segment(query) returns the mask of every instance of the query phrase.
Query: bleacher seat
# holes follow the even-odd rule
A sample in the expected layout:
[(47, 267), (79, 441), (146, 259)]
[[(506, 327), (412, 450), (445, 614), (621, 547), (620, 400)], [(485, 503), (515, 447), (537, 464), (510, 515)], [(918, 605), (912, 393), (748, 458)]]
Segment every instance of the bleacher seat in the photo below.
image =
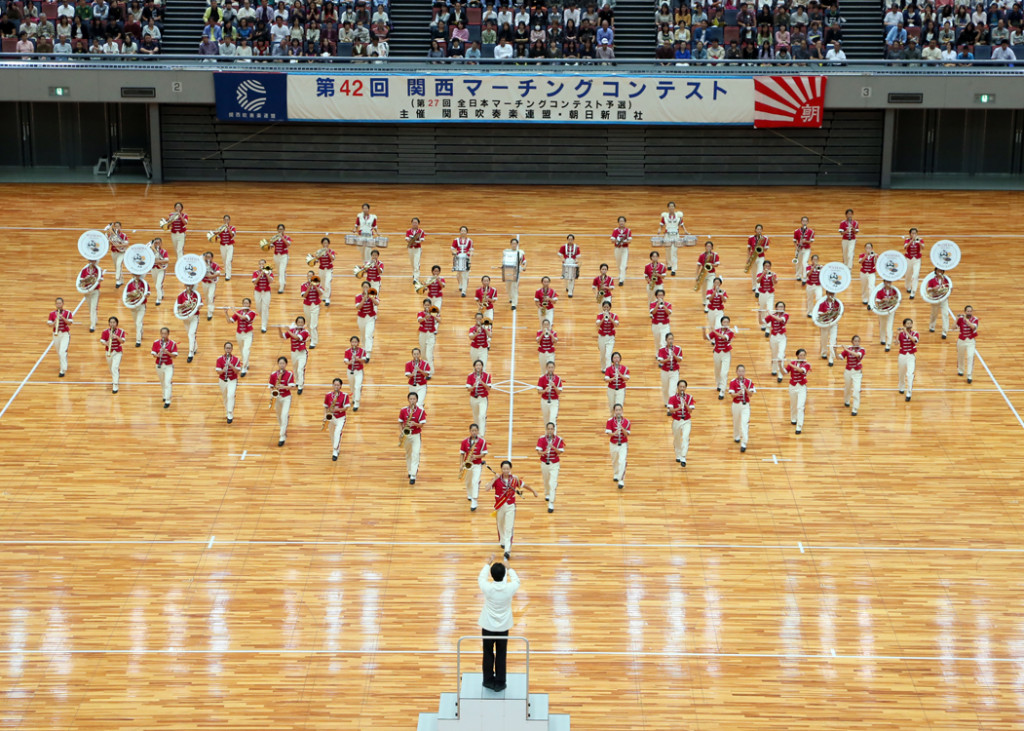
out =
[(467, 29), (469, 33), (469, 39), (468, 44), (470, 44), (474, 41), (480, 41), (481, 39), (482, 30), (480, 25), (470, 25)]
[(710, 44), (711, 41), (715, 39), (719, 40), (720, 44), (724, 42), (724, 35), (722, 27), (709, 27), (707, 35), (707, 42)]
[(908, 41), (912, 39), (920, 45), (920, 40), (922, 32), (922, 28), (919, 26), (913, 26), (906, 29), (907, 33)]
[(18, 42), (16, 38), (2, 38), (2, 53), (15, 53), (17, 50), (17, 42)]
[(467, 25), (475, 25), (479, 26), (481, 23), (482, 13), (482, 9), (478, 7), (471, 7), (466, 10), (467, 16)]
[(739, 10), (735, 8), (725, 8), (724, 15), (725, 23), (726, 27), (733, 27), (737, 26), (737, 22)]
[(987, 60), (991, 58), (991, 46), (978, 44), (974, 48), (975, 60)]
[(481, 48), (481, 54), (483, 58), (494, 58), (494, 51), (496, 44), (483, 44)]
[(726, 26), (724, 29), (724, 43), (727, 47), (733, 41), (739, 43), (740, 33), (739, 28), (735, 26)]
[(348, 58), (352, 57), (353, 43), (338, 43), (337, 46), (336, 56), (344, 58)]
[(54, 23), (57, 17), (58, 3), (56, 2), (45, 2), (42, 3), (40, 12), (46, 15), (47, 19)]
[(125, 25), (124, 28), (124, 33), (133, 35), (137, 41), (141, 42), (142, 36), (142, 28), (140, 24), (132, 22)]
[(1024, 60), (1024, 45), (1017, 45), (1012, 47), (1013, 52), (1014, 52), (1017, 59)]

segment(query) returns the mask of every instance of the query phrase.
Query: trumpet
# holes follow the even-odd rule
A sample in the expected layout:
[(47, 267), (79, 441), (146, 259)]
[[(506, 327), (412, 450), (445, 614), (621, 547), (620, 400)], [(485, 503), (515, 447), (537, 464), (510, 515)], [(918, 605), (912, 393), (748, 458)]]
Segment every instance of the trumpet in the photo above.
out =
[(261, 271), (268, 275), (272, 273), (273, 271), (273, 267), (269, 265), (267, 265), (263, 267)]
[(492, 298), (487, 295), (484, 295), (478, 304), (478, 312), (482, 313), (490, 309), (491, 309)]
[(481, 323), (482, 327), (487, 328), (491, 328), (493, 325), (492, 321), (488, 318), (484, 318)]
[(714, 268), (714, 264), (710, 262), (705, 262), (700, 272), (698, 273), (694, 288), (694, 291), (698, 291), (705, 280), (708, 274), (712, 272)]
[(319, 276), (314, 275), (310, 280), (309, 283), (314, 286), (318, 286), (321, 284), (321, 280)]
[(370, 287), (367, 293), (369, 297), (373, 297), (373, 298), (377, 297), (378, 293), (378, 291), (376, 288)]
[(213, 231), (209, 231), (206, 235), (208, 240), (212, 242), (218, 235), (227, 229), (227, 224), (225, 223)]
[(427, 312), (433, 317), (438, 318), (440, 314), (440, 309), (436, 306), (432, 305)]
[(162, 229), (168, 229), (173, 222), (179, 218), (180, 218), (180, 214), (176, 211), (165, 218), (161, 218), (158, 226)]

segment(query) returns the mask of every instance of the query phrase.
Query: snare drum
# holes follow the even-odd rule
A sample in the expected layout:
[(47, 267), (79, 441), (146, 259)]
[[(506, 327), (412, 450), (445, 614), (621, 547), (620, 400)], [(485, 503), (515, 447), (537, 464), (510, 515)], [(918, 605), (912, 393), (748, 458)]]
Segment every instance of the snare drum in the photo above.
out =
[(659, 235), (657, 236), (651, 236), (650, 239), (652, 247), (661, 247), (665, 246), (665, 237)]
[(579, 277), (578, 265), (575, 260), (567, 259), (563, 264), (562, 279), (567, 280), (575, 279)]
[(379, 249), (388, 248), (388, 237), (384, 236), (376, 236), (372, 238), (372, 246)]
[(467, 272), (470, 268), (469, 255), (466, 253), (458, 253), (453, 255), (453, 272)]
[(345, 239), (344, 243), (347, 245), (351, 245), (356, 246), (362, 245), (362, 237), (357, 234), (350, 233), (345, 235)]
[(502, 280), (507, 282), (514, 281), (518, 281), (519, 277), (519, 250), (507, 249), (502, 252)]
[(681, 237), (679, 245), (689, 247), (695, 246), (697, 243), (697, 235), (688, 234)]

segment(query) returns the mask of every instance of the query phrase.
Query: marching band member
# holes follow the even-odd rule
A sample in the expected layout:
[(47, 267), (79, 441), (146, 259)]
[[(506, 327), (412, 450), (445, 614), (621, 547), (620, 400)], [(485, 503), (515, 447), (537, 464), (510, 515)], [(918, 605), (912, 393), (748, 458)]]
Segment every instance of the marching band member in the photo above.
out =
[(405, 236), (411, 265), (413, 280), (418, 280), (420, 276), (420, 263), (423, 243), (426, 235), (420, 225), (420, 221), (416, 216), (411, 219), (410, 227), (406, 232)]
[(550, 286), (550, 277), (544, 276), (541, 280), (542, 287), (536, 291), (534, 298), (538, 313), (541, 326), (545, 320), (549, 321), (553, 326), (553, 316), (555, 304), (558, 298), (557, 294)]
[(875, 285), (876, 263), (877, 257), (873, 250), (873, 245), (869, 242), (865, 244), (865, 252), (859, 255), (860, 267), (861, 296), (862, 304), (866, 305), (870, 310), (869, 299)]
[(617, 226), (612, 232), (611, 237), (614, 247), (614, 252), (618, 270), (618, 286), (623, 286), (626, 274), (629, 252), (629, 246), (632, 240), (632, 234), (627, 225), (627, 220), (625, 216), (619, 216), (617, 220)]
[(108, 328), (101, 333), (100, 341), (105, 347), (105, 354), (112, 377), (112, 393), (119, 393), (119, 368), (123, 353), (123, 345), (127, 338), (126, 332), (118, 327), (119, 323), (118, 318), (113, 316), (108, 319)]
[(674, 344), (674, 335), (670, 332), (665, 335), (665, 345), (657, 351), (657, 360), (660, 372), (662, 397), (663, 403), (667, 406), (678, 382), (682, 360), (682, 349)]
[(486, 369), (492, 335), (492, 329), (484, 324), (484, 315), (478, 311), (475, 315), (475, 324), (468, 330), (468, 337), (470, 344), (470, 356), (472, 361), (480, 360)]
[(271, 241), (274, 253), (273, 258), (275, 267), (277, 268), (277, 276), (279, 280), (278, 287), (278, 294), (284, 293), (286, 278), (286, 272), (289, 256), (289, 252), (292, 239), (285, 234), (285, 224), (278, 224), (276, 236)]
[(745, 366), (739, 364), (736, 369), (736, 377), (728, 385), (728, 392), (732, 399), (733, 442), (739, 443), (741, 453), (746, 451), (749, 437), (750, 406), (751, 396), (756, 390), (753, 383), (745, 377)]
[(973, 315), (973, 307), (968, 305), (964, 309), (962, 314), (957, 317), (956, 322), (959, 332), (957, 346), (957, 364), (958, 376), (963, 376), (966, 371), (968, 385), (973, 382), (973, 366), (976, 349), (976, 341), (979, 325), (979, 319)]
[(805, 270), (805, 281), (806, 289), (805, 293), (806, 301), (806, 317), (811, 318), (814, 305), (823, 295), (823, 289), (820, 278), (820, 272), (822, 267), (819, 263), (819, 255), (813, 254), (810, 259), (810, 263)]
[(153, 267), (151, 271), (153, 275), (154, 288), (156, 295), (155, 306), (159, 306), (162, 302), (164, 293), (163, 286), (167, 269), (169, 264), (169, 252), (162, 247), (162, 239), (158, 237), (150, 242), (155, 255), (155, 259)]
[(342, 434), (347, 419), (346, 414), (351, 402), (349, 396), (342, 390), (343, 382), (341, 378), (333, 378), (332, 383), (332, 389), (324, 398), (325, 421), (330, 423), (332, 440), (332, 461), (337, 461), (339, 456)]
[(344, 361), (348, 370), (352, 389), (353, 412), (358, 412), (360, 404), (365, 364), (369, 362), (369, 357), (360, 346), (360, 338), (353, 335), (350, 339), (350, 348), (344, 352)]
[(550, 422), (545, 425), (545, 434), (539, 438), (536, 447), (541, 463), (541, 472), (548, 513), (553, 513), (560, 468), (560, 459), (565, 450), (565, 443), (563, 439), (555, 434), (555, 425)]
[[(704, 243), (704, 251), (698, 256), (695, 279), (699, 280), (702, 271), (707, 271), (704, 281), (709, 277), (721, 279), (716, 273), (717, 267), (720, 263), (720, 258), (718, 254), (713, 251), (714, 243), (709, 240)], [(710, 270), (706, 270), (705, 265), (710, 265)]]
[(183, 204), (179, 202), (174, 203), (174, 213), (177, 214), (170, 222), (171, 239), (176, 251), (177, 258), (181, 258), (185, 252), (185, 245), (187, 230), (188, 216), (183, 210)]
[(179, 310), (184, 311), (193, 310), (193, 315), (182, 319), (186, 326), (189, 347), (187, 359), (188, 364), (192, 362), (197, 350), (197, 333), (200, 311), (202, 303), (199, 293), (195, 292), (194, 285), (185, 285), (185, 289), (179, 294), (176, 300)]
[(906, 273), (906, 288), (910, 298), (914, 300), (917, 290), (922, 256), (923, 240), (918, 234), (918, 228), (913, 227), (908, 230), (908, 236), (904, 237), (903, 246), (908, 265)]
[(408, 380), (409, 390), (417, 395), (418, 399), (417, 403), (423, 406), (425, 402), (428, 381), (432, 378), (431, 368), (428, 363), (421, 359), (421, 352), (419, 348), (413, 348), (411, 352), (412, 360), (406, 363), (405, 370), (405, 375)]
[(362, 286), (362, 293), (355, 297), (355, 305), (361, 340), (365, 344), (366, 356), (367, 363), (372, 355), (374, 333), (379, 305), (379, 298), (372, 292), (369, 282), (363, 281)]
[(494, 318), (494, 303), (498, 294), (496, 289), (491, 286), (491, 281), (490, 277), (485, 275), (481, 279), (481, 287), (476, 290), (474, 297), (478, 305), (478, 309), (483, 313), (485, 317), (493, 322)]
[(120, 221), (114, 221), (110, 226), (106, 233), (110, 246), (110, 251), (115, 272), (115, 289), (119, 288), (123, 285), (122, 274), (123, 261), (126, 251), (130, 244), (127, 234), (123, 233)]
[(806, 273), (811, 247), (814, 241), (814, 231), (808, 226), (809, 220), (807, 216), (801, 218), (800, 227), (795, 230), (793, 235), (793, 239), (795, 250), (794, 254), (795, 274), (796, 279), (806, 284)]
[(596, 298), (599, 303), (607, 302), (611, 304), (615, 284), (615, 280), (608, 275), (608, 264), (602, 263), (599, 268), (599, 275), (593, 279), (592, 286)]
[(459, 236), (453, 240), (450, 249), (453, 256), (464, 255), (467, 257), (466, 269), (461, 271), (457, 271), (457, 276), (458, 286), (462, 297), (466, 296), (468, 285), (468, 279), (469, 269), (473, 252), (473, 243), (468, 234), (468, 228), (465, 226), (461, 226)]
[(440, 314), (431, 312), (432, 305), (430, 298), (426, 298), (422, 301), (423, 309), (417, 315), (419, 345), (426, 361), (432, 368), (434, 364), (434, 357)]
[[(662, 213), (658, 233), (668, 238), (678, 239), (681, 225), (683, 234), (687, 234), (682, 211), (676, 211), (675, 203), (670, 201), (667, 206), (668, 210)], [(671, 271), (671, 276), (676, 276), (678, 265), (677, 258), (678, 240), (671, 244), (666, 241), (666, 248), (668, 252), (668, 267)]]
[(771, 374), (776, 377), (780, 384), (783, 379), (783, 371), (787, 339), (786, 334), (786, 328), (790, 315), (785, 311), (786, 307), (785, 302), (775, 303), (775, 311), (765, 317), (769, 329), (770, 361)]
[[(569, 298), (573, 297), (575, 281), (579, 276), (580, 272), (580, 261), (581, 253), (580, 248), (575, 242), (575, 238), (573, 234), (569, 234), (566, 238), (566, 243), (560, 247), (558, 254), (563, 265), (563, 277), (566, 281), (566, 290)], [(575, 263), (575, 267), (572, 267), (573, 272), (573, 276), (566, 278), (565, 276), (566, 268), (565, 264), (570, 263)]]
[(656, 251), (651, 251), (649, 255), (650, 263), (645, 266), (644, 271), (645, 278), (647, 285), (648, 303), (655, 301), (655, 292), (664, 286), (664, 278), (667, 271), (666, 266), (659, 261), (661, 255)]
[(651, 322), (651, 327), (656, 350), (664, 346), (665, 342), (665, 336), (670, 330), (670, 320), (672, 312), (672, 304), (665, 301), (665, 290), (660, 288), (655, 293), (656, 301), (649, 303), (649, 315)]
[(900, 350), (898, 360), (898, 392), (905, 395), (905, 401), (911, 401), (913, 383), (916, 366), (916, 354), (919, 341), (919, 334), (913, 330), (913, 320), (907, 317), (902, 323), (904, 329), (899, 332), (898, 337)]
[(606, 370), (604, 376), (607, 386), (607, 393), (610, 413), (613, 413), (616, 404), (623, 406), (626, 387), (630, 377), (629, 369), (621, 364), (622, 356), (618, 351), (612, 354), (612, 363)]
[(611, 300), (604, 300), (601, 306), (603, 311), (597, 315), (596, 321), (598, 337), (598, 345), (601, 361), (601, 368), (603, 372), (611, 363), (611, 355), (614, 350), (616, 330), (619, 320), (618, 316), (611, 312)]
[(441, 275), (441, 267), (437, 265), (433, 265), (431, 269), (431, 278), (427, 284), (427, 295), (431, 300), (431, 304), (441, 310), (443, 303), (443, 291), (447, 282)]
[(64, 309), (64, 299), (59, 297), (55, 299), (55, 310), (49, 313), (47, 323), (56, 346), (59, 362), (59, 377), (64, 378), (68, 365), (68, 351), (70, 339), (70, 326), (73, 322), (73, 315), (71, 311)]
[(235, 227), (231, 225), (231, 220), (229, 214), (222, 217), (223, 223), (217, 232), (217, 237), (219, 241), (220, 251), (224, 264), (225, 280), (230, 281), (231, 277), (232, 265), (235, 241), (237, 231)]
[(234, 312), (226, 311), (226, 316), (229, 323), (236, 323), (236, 338), (241, 350), (241, 371), (239, 375), (244, 378), (248, 370), (254, 327), (254, 321), (257, 313), (251, 309), (251, 298), (243, 298), (242, 307)]
[[(819, 328), (820, 332), (820, 354), (822, 359), (827, 359), (829, 367), (833, 366), (838, 326), (838, 322), (834, 319), (831, 325)], [(835, 293), (830, 292), (826, 292), (825, 300), (818, 308), (819, 312), (825, 315), (839, 309), (840, 304), (836, 297)]]
[(308, 360), (308, 349), (311, 336), (306, 327), (306, 319), (302, 316), (297, 316), (292, 327), (285, 329), (279, 327), (280, 337), (288, 339), (294, 368), (294, 380), (299, 396), (303, 392), (305, 372)]
[(206, 266), (206, 272), (201, 281), (206, 288), (207, 306), (207, 320), (211, 321), (213, 317), (217, 282), (223, 270), (213, 260), (213, 252), (207, 251), (203, 256)]
[(370, 283), (371, 287), (376, 288), (380, 293), (382, 290), (382, 279), (384, 266), (380, 259), (380, 250), (373, 249), (370, 255), (370, 259), (364, 263), (363, 268), (365, 275), (365, 281)]
[(856, 416), (859, 410), (861, 389), (863, 360), (866, 354), (865, 348), (860, 347), (861, 339), (856, 335), (851, 338), (851, 345), (843, 348), (839, 354), (845, 361), (844, 380), (844, 405), (848, 408), (852, 406), (851, 415)]
[(135, 347), (141, 347), (144, 330), (144, 320), (148, 299), (148, 294), (143, 295), (146, 289), (146, 285), (142, 277), (134, 274), (127, 285), (128, 298), (131, 299), (133, 294), (137, 292), (139, 297), (143, 297), (141, 303), (132, 310), (134, 315), (135, 327)]
[(170, 332), (168, 327), (161, 327), (160, 332), (160, 338), (153, 343), (151, 353), (154, 357), (159, 380), (161, 384), (163, 401), (165, 410), (170, 407), (172, 395), (173, 367), (174, 360), (178, 355), (177, 343), (169, 339)]
[(322, 247), (317, 252), (318, 267), (320, 274), (324, 305), (329, 307), (331, 302), (332, 285), (336, 253), (331, 247), (331, 243), (329, 237), (322, 237), (320, 242)]
[(689, 445), (691, 426), (692, 413), (695, 409), (695, 401), (686, 391), (687, 383), (684, 379), (680, 379), (676, 384), (676, 392), (668, 401), (668, 415), (672, 420), (673, 444), (676, 462), (685, 468)]
[(361, 207), (361, 212), (357, 215), (355, 223), (352, 231), (363, 237), (362, 254), (363, 261), (370, 260), (370, 253), (373, 247), (373, 237), (378, 236), (378, 220), (375, 214), (370, 213), (370, 203), (364, 203)]
[(554, 373), (556, 364), (552, 361), (546, 364), (545, 374), (540, 377), (537, 385), (540, 394), (542, 423), (552, 422), (557, 426), (557, 417), (559, 409), (560, 394), (564, 387), (564, 381)]
[(618, 489), (623, 489), (628, 452), (628, 442), (631, 425), (630, 421), (623, 416), (623, 406), (616, 403), (611, 417), (606, 423), (604, 432), (610, 436), (610, 453), (613, 471), (613, 482), (617, 483)]
[(545, 319), (542, 323), (542, 330), (537, 332), (536, 337), (539, 360), (543, 373), (546, 368), (548, 363), (555, 361), (555, 345), (558, 340), (557, 332), (553, 331), (549, 320)]
[(295, 381), (294, 375), (287, 369), (288, 359), (282, 355), (277, 361), (278, 367), (269, 377), (269, 387), (272, 392), (272, 402), (275, 406), (279, 424), (279, 448), (285, 445), (291, 401), (291, 391), (290, 387)]
[(857, 239), (857, 234), (859, 230), (859, 225), (857, 221), (853, 219), (853, 209), (847, 209), (845, 212), (845, 219), (839, 223), (839, 232), (841, 235), (842, 242), (843, 262), (846, 267), (852, 271)]
[(271, 283), (274, 278), (272, 267), (268, 266), (265, 259), (260, 259), (257, 270), (253, 273), (252, 278), (254, 289), (253, 299), (257, 308), (261, 323), (261, 332), (266, 334), (271, 294)]
[[(891, 344), (893, 341), (893, 328), (896, 309), (894, 308), (883, 314), (878, 315), (879, 321), (880, 344), (885, 345), (885, 351), (889, 352)], [(879, 303), (887, 301), (895, 302), (898, 297), (898, 293), (892, 282), (883, 280), (883, 286), (874, 297)]]
[(463, 440), (460, 445), (460, 463), (463, 467), (463, 471), (466, 489), (471, 512), (475, 512), (478, 506), (479, 488), (483, 461), (488, 452), (488, 445), (481, 435), (477, 423), (472, 423), (469, 430), (469, 437)]
[(772, 270), (771, 261), (765, 260), (762, 264), (762, 272), (756, 276), (757, 285), (758, 313), (759, 326), (768, 338), (767, 316), (774, 311), (775, 287), (777, 283), (777, 276)]
[[(408, 406), (400, 410), (399, 419), (400, 430), (404, 436), (403, 440), (406, 457), (407, 472), (409, 476), (409, 485), (415, 484), (419, 466), (422, 429), (426, 422), (426, 411), (418, 405), (418, 394), (413, 391), (407, 395)], [(409, 430), (409, 434), (404, 434), (404, 430)]]
[(309, 348), (314, 350), (318, 344), (318, 326), (320, 310), (324, 292), (322, 286), (314, 281), (316, 276), (313, 271), (308, 271), (306, 281), (301, 285), (300, 290), (305, 318), (309, 326), (310, 337)]
[(78, 277), (83, 280), (90, 278), (97, 281), (96, 286), (84, 296), (89, 306), (90, 325), (89, 332), (94, 333), (97, 324), (98, 306), (98, 302), (101, 284), (103, 279), (102, 272), (97, 265), (98, 261), (89, 260), (86, 265), (80, 272)]
[(727, 292), (722, 288), (722, 279), (719, 277), (715, 277), (711, 288), (706, 291), (704, 301), (704, 306), (707, 317), (708, 328), (713, 330), (718, 327), (721, 320), (724, 316), (724, 306), (728, 296)]
[(240, 360), (232, 354), (233, 344), (228, 340), (224, 345), (224, 354), (217, 359), (215, 366), (226, 414), (227, 424), (233, 423), (233, 413), (240, 369)]
[[(757, 277), (763, 271), (763, 266), (770, 243), (769, 237), (763, 235), (763, 226), (757, 223), (754, 235), (748, 238), (747, 242), (748, 246), (748, 257), (753, 257), (751, 272), (751, 280), (752, 290), (757, 298)], [(757, 247), (761, 247), (762, 251), (757, 254)]]
[(492, 481), (491, 486), (495, 494), (495, 509), (499, 542), (504, 552), (504, 556), (506, 560), (510, 559), (514, 530), (516, 503), (516, 494), (521, 495), (523, 490), (527, 490), (537, 497), (537, 492), (526, 484), (519, 478), (512, 474), (512, 463), (506, 460), (501, 463), (501, 474)]
[(797, 349), (795, 356), (796, 360), (786, 364), (785, 371), (789, 373), (790, 379), (789, 387), (791, 424), (796, 426), (796, 434), (802, 433), (807, 393), (807, 376), (812, 367), (806, 360), (806, 349)]
[(730, 371), (732, 343), (735, 333), (734, 329), (730, 327), (731, 319), (726, 316), (721, 318), (719, 327), (709, 333), (706, 328), (702, 327), (702, 336), (712, 345), (714, 364), (714, 373), (719, 400), (723, 400), (728, 381), (728, 375)]
[[(936, 320), (941, 317), (941, 326), (942, 340), (947, 338), (950, 321), (955, 319), (949, 307), (949, 297), (939, 302), (930, 304), (929, 332), (935, 332)], [(951, 285), (951, 281), (942, 269), (935, 268), (927, 280), (926, 287), (929, 293), (942, 291), (943, 287), (947, 292)]]
[(516, 310), (518, 304), (519, 292), (519, 280), (526, 267), (526, 256), (524, 252), (519, 249), (519, 242), (518, 238), (511, 238), (510, 243), (511, 249), (515, 252), (518, 260), (517, 275), (507, 280), (507, 290), (512, 311)]
[(478, 359), (473, 362), (473, 372), (467, 376), (466, 387), (469, 394), (473, 421), (478, 427), (481, 435), (485, 434), (489, 395), (492, 381), (490, 374), (484, 371), (484, 364), (482, 360)]

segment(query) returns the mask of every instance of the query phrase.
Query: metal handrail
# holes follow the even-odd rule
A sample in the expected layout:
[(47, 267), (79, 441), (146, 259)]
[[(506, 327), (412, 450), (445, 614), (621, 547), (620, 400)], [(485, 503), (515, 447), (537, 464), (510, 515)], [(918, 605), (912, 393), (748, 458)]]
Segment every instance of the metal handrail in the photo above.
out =
[[(457, 682), (456, 705), (456, 719), (461, 718), (461, 643), (465, 640), (475, 640), (494, 639), (493, 635), (473, 635), (459, 637), (456, 648), (457, 654)], [(526, 687), (525, 698), (524, 719), (529, 719), (529, 668), (530, 646), (529, 640), (525, 637), (521, 636), (508, 636), (505, 640), (510, 640), (522, 641), (526, 647)]]

